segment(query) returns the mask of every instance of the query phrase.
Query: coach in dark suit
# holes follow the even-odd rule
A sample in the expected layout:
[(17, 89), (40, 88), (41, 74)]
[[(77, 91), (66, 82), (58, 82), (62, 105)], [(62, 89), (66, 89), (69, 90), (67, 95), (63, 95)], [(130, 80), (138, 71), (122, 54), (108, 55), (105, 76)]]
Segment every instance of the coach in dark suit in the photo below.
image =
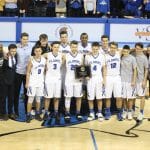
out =
[(14, 115), (13, 112), (13, 108), (14, 98), (13, 100), (14, 94), (14, 82), (15, 78), (16, 62), (17, 62), (16, 58), (16, 54), (17, 46), (14, 44), (10, 44), (8, 47), (9, 52), (8, 53), (8, 57), (4, 59), (3, 63), (3, 67), (1, 68), (3, 68), (4, 84), (4, 104), (6, 109), (6, 98), (8, 98), (8, 117), (12, 119), (16, 119), (15, 113)]

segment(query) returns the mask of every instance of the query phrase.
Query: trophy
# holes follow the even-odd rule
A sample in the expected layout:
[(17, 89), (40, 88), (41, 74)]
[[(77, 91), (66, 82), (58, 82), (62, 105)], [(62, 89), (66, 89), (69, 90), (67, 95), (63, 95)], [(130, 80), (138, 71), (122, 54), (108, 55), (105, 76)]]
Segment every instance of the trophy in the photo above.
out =
[(75, 78), (78, 79), (89, 77), (90, 79), (91, 75), (91, 69), (90, 65), (83, 65), (79, 66), (76, 66), (75, 69)]

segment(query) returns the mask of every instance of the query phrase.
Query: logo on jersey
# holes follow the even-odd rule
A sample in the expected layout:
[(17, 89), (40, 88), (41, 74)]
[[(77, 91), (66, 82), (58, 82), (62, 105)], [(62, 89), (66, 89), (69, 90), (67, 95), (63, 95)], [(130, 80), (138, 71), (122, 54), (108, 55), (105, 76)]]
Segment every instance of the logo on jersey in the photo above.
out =
[(85, 71), (85, 67), (81, 67), (80, 69), (83, 73)]
[(59, 39), (60, 38), (60, 34), (62, 31), (66, 31), (68, 33), (68, 37), (69, 39), (72, 38), (73, 34), (73, 30), (70, 25), (65, 24), (61, 24), (63, 25), (58, 26), (55, 31), (55, 36)]

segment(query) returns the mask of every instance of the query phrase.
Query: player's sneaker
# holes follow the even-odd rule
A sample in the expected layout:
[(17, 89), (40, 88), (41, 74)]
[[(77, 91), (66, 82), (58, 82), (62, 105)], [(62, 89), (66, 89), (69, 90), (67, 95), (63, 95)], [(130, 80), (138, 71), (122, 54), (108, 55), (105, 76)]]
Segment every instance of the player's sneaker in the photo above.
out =
[(138, 121), (142, 121), (144, 117), (144, 114), (140, 112), (137, 118)]
[(117, 120), (119, 121), (123, 121), (122, 114), (123, 113), (119, 112), (117, 114)]
[(105, 120), (109, 120), (111, 117), (111, 113), (109, 112), (105, 112)]
[(101, 113), (97, 113), (97, 116), (99, 121), (103, 121), (104, 119), (103, 114)]
[(30, 123), (31, 121), (31, 115), (27, 115), (26, 118), (26, 123)]
[(49, 116), (48, 113), (45, 113), (43, 117), (43, 120), (47, 120)]
[(78, 121), (82, 121), (83, 119), (82, 115), (81, 114), (77, 114), (76, 117)]
[(42, 121), (42, 119), (40, 115), (41, 114), (36, 114), (35, 117), (36, 120), (41, 121)]
[(95, 114), (94, 113), (90, 113), (87, 120), (90, 121), (95, 119)]
[(127, 111), (123, 111), (122, 116), (123, 119), (126, 119), (128, 114)]
[(127, 116), (128, 120), (132, 120), (133, 119), (132, 112), (128, 112), (128, 115)]
[(65, 119), (65, 123), (70, 123), (71, 117), (69, 116), (71, 115), (67, 113), (64, 118)]

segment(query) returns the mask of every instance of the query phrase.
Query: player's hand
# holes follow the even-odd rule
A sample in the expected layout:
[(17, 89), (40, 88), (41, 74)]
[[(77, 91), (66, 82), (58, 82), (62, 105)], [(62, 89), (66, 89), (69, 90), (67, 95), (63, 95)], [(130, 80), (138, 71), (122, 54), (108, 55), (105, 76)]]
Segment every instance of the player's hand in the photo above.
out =
[(146, 87), (146, 82), (144, 80), (142, 83), (142, 88), (145, 89)]
[(87, 77), (84, 79), (88, 80), (91, 78)]
[(30, 86), (26, 83), (25, 86), (26, 89)]
[(136, 83), (135, 85), (135, 82), (131, 82), (131, 86), (134, 87), (135, 87)]

